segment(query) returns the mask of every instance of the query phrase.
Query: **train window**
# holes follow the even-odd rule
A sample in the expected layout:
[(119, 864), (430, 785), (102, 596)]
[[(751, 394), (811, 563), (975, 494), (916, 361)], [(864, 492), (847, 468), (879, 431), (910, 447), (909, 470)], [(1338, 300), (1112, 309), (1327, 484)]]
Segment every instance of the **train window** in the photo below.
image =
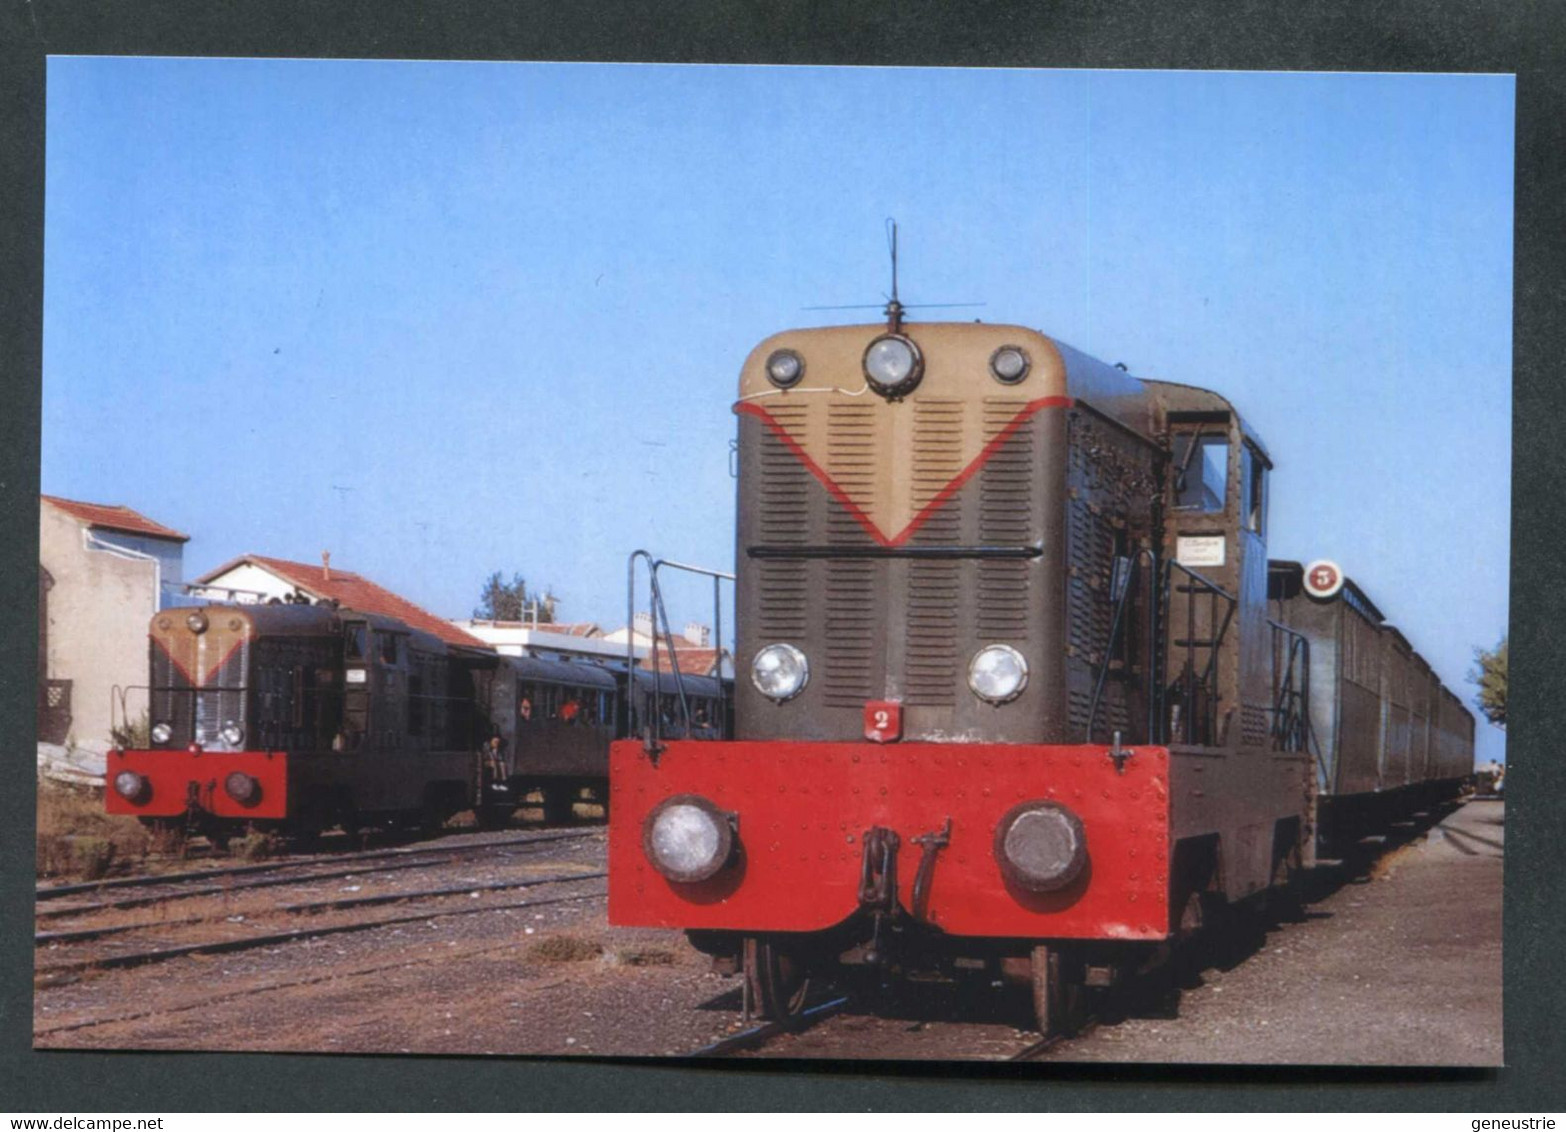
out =
[(536, 717), (537, 691), (536, 686), (530, 683), (525, 683), (519, 686), (518, 711), (519, 720), (524, 723), (532, 723)]
[(363, 660), (366, 655), (366, 628), (362, 625), (351, 625), (345, 628), (344, 637), (345, 657), (350, 660)]
[[(1176, 509), (1205, 512), (1221, 512), (1225, 509), (1228, 472), (1228, 440), (1223, 436), (1198, 434), (1176, 437), (1173, 454), (1176, 473)], [(1191, 451), (1194, 442), (1197, 451)]]
[(398, 638), (394, 633), (378, 632), (377, 636), (381, 661), (389, 665), (396, 665), (398, 661)]
[(1242, 450), (1242, 508), (1245, 528), (1260, 535), (1265, 534), (1266, 504), (1266, 462), (1249, 444)]

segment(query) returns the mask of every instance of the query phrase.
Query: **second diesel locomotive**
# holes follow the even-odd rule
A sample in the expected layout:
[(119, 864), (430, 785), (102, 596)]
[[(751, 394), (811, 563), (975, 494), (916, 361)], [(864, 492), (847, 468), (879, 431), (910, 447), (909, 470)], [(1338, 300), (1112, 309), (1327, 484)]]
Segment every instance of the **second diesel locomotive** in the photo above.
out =
[[(625, 728), (627, 689), (634, 686), (643, 712), (669, 708), (674, 689), (647, 671), (624, 672), (595, 664), (503, 656), (487, 649), (451, 645), (392, 618), (322, 605), (260, 604), (167, 609), (155, 615), (149, 628), (148, 747), (108, 753), (106, 808), (165, 828), (200, 832), (217, 843), (246, 828), (310, 835), (336, 824), (350, 831), (365, 823), (418, 822), (431, 831), (459, 812), (472, 809), (484, 825), (501, 823), (534, 791), (542, 792), (546, 821), (566, 821), (584, 794), (607, 806), (608, 745)], [(672, 714), (670, 730), (692, 740), (719, 737), (727, 689), (715, 679), (686, 676), (683, 685), (696, 720), (683, 727)]]
[[(739, 387), (738, 630), (735, 740), (715, 743), (617, 741), (612, 754), (610, 917), (613, 924), (680, 928), (723, 966), (741, 967), (764, 1016), (798, 1011), (809, 972), (857, 967), (949, 975), (963, 970), (1031, 984), (1040, 1030), (1068, 1030), (1090, 988), (1111, 985), (1202, 925), (1204, 914), (1279, 886), (1314, 856), (1322, 801), (1354, 814), (1456, 790), (1471, 765), (1473, 719), (1374, 617), (1340, 610), (1357, 589), (1316, 611), (1267, 560), (1269, 453), (1231, 403), (1209, 390), (1138, 378), (1020, 325), (904, 324), (894, 298), (885, 324), (790, 331), (762, 342), (744, 364)], [(1385, 696), (1372, 652), (1409, 658), (1397, 697)], [(1389, 735), (1398, 770), (1366, 777), (1367, 760), (1385, 766)]]

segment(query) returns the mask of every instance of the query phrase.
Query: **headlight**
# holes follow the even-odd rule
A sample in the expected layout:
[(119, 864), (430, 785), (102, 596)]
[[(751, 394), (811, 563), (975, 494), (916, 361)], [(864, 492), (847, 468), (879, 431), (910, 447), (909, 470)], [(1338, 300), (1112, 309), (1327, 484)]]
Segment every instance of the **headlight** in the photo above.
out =
[(769, 380), (779, 388), (791, 388), (802, 379), (804, 371), (804, 362), (801, 356), (793, 350), (784, 348), (775, 351), (767, 358), (766, 369)]
[(1005, 345), (996, 350), (990, 360), (990, 368), (994, 377), (1004, 384), (1017, 384), (1026, 377), (1030, 367), (1030, 362), (1027, 353), (1019, 347), (1011, 345)]
[(755, 687), (769, 698), (781, 703), (799, 694), (807, 684), (809, 675), (809, 664), (803, 652), (791, 644), (779, 643), (766, 646), (758, 651), (753, 660), (751, 676)]
[(227, 794), (236, 802), (242, 805), (251, 804), (259, 798), (260, 783), (251, 776), (239, 771), (233, 771), (226, 777), (224, 787)]
[(912, 391), (918, 384), (922, 375), (923, 359), (917, 347), (912, 340), (899, 335), (888, 334), (874, 340), (866, 350), (863, 360), (863, 368), (868, 381), (878, 394), (888, 397), (901, 397)]
[(136, 801), (142, 796), (146, 788), (146, 780), (142, 775), (130, 770), (123, 770), (116, 774), (113, 780), (113, 785), (116, 792), (128, 801)]
[(1005, 703), (1017, 697), (1027, 685), (1028, 668), (1025, 660), (1017, 650), (1007, 645), (990, 645), (980, 650), (972, 659), (969, 666), (968, 681), (973, 692), (982, 699), (993, 704)]
[(220, 736), (225, 743), (232, 747), (240, 747), (244, 734), (243, 729), (236, 723), (228, 720), (220, 730)]
[(161, 744), (166, 743), (170, 740), (172, 733), (172, 729), (169, 723), (160, 721), (152, 726), (150, 733), (150, 737), (153, 742)]
[(717, 874), (728, 862), (734, 846), (734, 835), (730, 817), (705, 798), (694, 795), (676, 795), (661, 802), (650, 812), (643, 826), (643, 845), (645, 854), (656, 869), (670, 880), (679, 883), (699, 883)]
[(192, 613), (187, 616), (186, 621), (187, 626), (191, 632), (198, 634), (204, 633), (208, 626), (208, 621), (205, 615), (198, 611)]
[(1042, 893), (1056, 891), (1070, 885), (1081, 872), (1087, 860), (1085, 837), (1080, 819), (1069, 809), (1055, 802), (1042, 800), (1022, 803), (1008, 812), (997, 827), (993, 851), (1006, 879), (1029, 892)]

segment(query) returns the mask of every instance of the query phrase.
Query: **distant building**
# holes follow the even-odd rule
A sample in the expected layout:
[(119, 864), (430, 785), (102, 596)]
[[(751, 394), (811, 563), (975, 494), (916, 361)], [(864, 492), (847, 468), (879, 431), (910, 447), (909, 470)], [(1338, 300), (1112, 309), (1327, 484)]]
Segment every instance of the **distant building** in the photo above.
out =
[[(659, 635), (657, 667), (662, 672), (671, 672), (676, 659), (681, 673), (695, 675), (717, 675), (721, 663), (721, 674), (732, 679), (734, 672), (732, 656), (729, 650), (715, 647), (712, 640), (712, 628), (706, 624), (692, 621), (686, 623), (682, 632), (671, 639)], [(615, 646), (623, 658), (628, 640), (632, 641), (639, 666), (650, 670), (653, 666), (653, 625), (650, 613), (636, 612), (631, 626), (619, 628), (605, 635), (604, 640)]]
[(455, 646), (488, 650), (489, 644), (450, 621), (445, 620), (356, 573), (331, 567), (328, 554), (318, 566), (253, 554), (244, 554), (199, 577), (189, 587), (191, 595), (208, 601), (247, 604), (275, 601), (309, 603), (333, 602), (355, 611), (392, 617)]
[[(190, 537), (125, 506), (88, 503), (43, 495), (40, 508), (39, 739), (99, 749), (108, 747), (112, 723), (136, 720), (147, 703), (142, 689), (147, 681), (147, 631), (153, 614), (170, 604), (181, 587), (184, 545)], [(116, 688), (125, 695), (125, 714), (119, 711)]]
[(625, 642), (614, 643), (607, 641), (597, 623), (561, 623), (483, 619), (460, 619), (453, 624), (479, 638), (503, 655), (524, 656), (555, 660), (584, 660), (605, 663), (624, 662)]

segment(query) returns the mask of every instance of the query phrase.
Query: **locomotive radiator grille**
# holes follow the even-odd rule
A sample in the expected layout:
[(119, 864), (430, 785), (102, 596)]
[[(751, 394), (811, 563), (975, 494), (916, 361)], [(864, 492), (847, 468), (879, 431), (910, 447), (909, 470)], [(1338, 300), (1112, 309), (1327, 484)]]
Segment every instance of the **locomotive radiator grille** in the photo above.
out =
[(983, 560), (978, 566), (977, 624), (981, 637), (986, 640), (1002, 639), (1013, 644), (1025, 641), (1028, 636), (1028, 592), (1029, 568), (1027, 562), (1012, 560)]
[(808, 626), (807, 611), (808, 581), (803, 563), (783, 561), (763, 561), (759, 567), (760, 616), (759, 625), (761, 634), (769, 640), (794, 641), (804, 637)]
[[(829, 405), (827, 415), (827, 472), (839, 489), (851, 498), (867, 500), (873, 493), (882, 454), (876, 440), (877, 406), (872, 404), (837, 403)], [(846, 509), (835, 503), (828, 507), (827, 523), (828, 539), (831, 543), (858, 543), (864, 540), (865, 532), (858, 519)]]
[(907, 613), (907, 642), (904, 665), (906, 701), (911, 705), (933, 706), (952, 704), (957, 686), (956, 647), (959, 630), (959, 563), (952, 561), (916, 561), (910, 564)]
[[(894, 695), (917, 707), (949, 708), (967, 693), (963, 665), (979, 644), (993, 641), (1026, 644), (1034, 611), (1033, 559), (992, 557), (953, 559), (919, 557), (924, 548), (979, 546), (1013, 548), (1034, 545), (1039, 537), (1040, 433), (1026, 413), (1031, 402), (1018, 396), (960, 398), (923, 395), (892, 407), (876, 399), (785, 398), (767, 403), (768, 425), (755, 433), (756, 510), (747, 545), (785, 550), (793, 546), (817, 548), (801, 559), (756, 555), (749, 566), (756, 631), (765, 641), (791, 641), (813, 659), (812, 685), (825, 707), (859, 709), (869, 699)], [(961, 480), (965, 470), (982, 451), (984, 460), (971, 481)], [(853, 548), (841, 558), (826, 548)]]
[[(1099, 705), (1094, 731), (1095, 737), (1102, 738), (1117, 730), (1125, 732), (1130, 730), (1129, 714), (1123, 698), (1105, 694)], [(1073, 689), (1069, 692), (1068, 725), (1080, 732), (1085, 732), (1091, 710), (1092, 697), (1088, 692), (1078, 689)]]
[(858, 707), (873, 695), (875, 658), (881, 651), (875, 635), (878, 572), (876, 563), (860, 560), (836, 560), (826, 563), (825, 610), (825, 653), (823, 697), (830, 706)]
[[(980, 517), (979, 540), (986, 545), (1020, 545), (1028, 542), (1035, 522), (1033, 495), (1035, 472), (1035, 429), (1023, 428), (1011, 434), (998, 450), (992, 453), (980, 473)], [(1006, 398), (986, 398), (982, 409), (985, 444), (992, 443), (1011, 424), (1026, 405), (1024, 401)]]
[(1078, 658), (1097, 665), (1108, 649), (1112, 607), (1104, 595), (1108, 583), (1113, 557), (1113, 539), (1106, 525), (1100, 522), (1085, 501), (1073, 498), (1068, 507), (1070, 645)]
[[(912, 467), (910, 486), (912, 510), (917, 515), (941, 494), (963, 470), (963, 402), (953, 400), (924, 400), (914, 404)], [(956, 495), (927, 517), (909, 541), (918, 544), (956, 544), (961, 541), (962, 523), (961, 495)]]
[[(760, 531), (763, 542), (770, 545), (798, 545), (808, 541), (810, 494), (813, 480), (809, 472), (778, 436), (769, 431), (761, 433), (760, 460), (762, 470), (761, 487)], [(806, 419), (806, 409), (798, 406), (779, 406), (773, 414), (782, 426), (792, 431), (802, 428)]]

